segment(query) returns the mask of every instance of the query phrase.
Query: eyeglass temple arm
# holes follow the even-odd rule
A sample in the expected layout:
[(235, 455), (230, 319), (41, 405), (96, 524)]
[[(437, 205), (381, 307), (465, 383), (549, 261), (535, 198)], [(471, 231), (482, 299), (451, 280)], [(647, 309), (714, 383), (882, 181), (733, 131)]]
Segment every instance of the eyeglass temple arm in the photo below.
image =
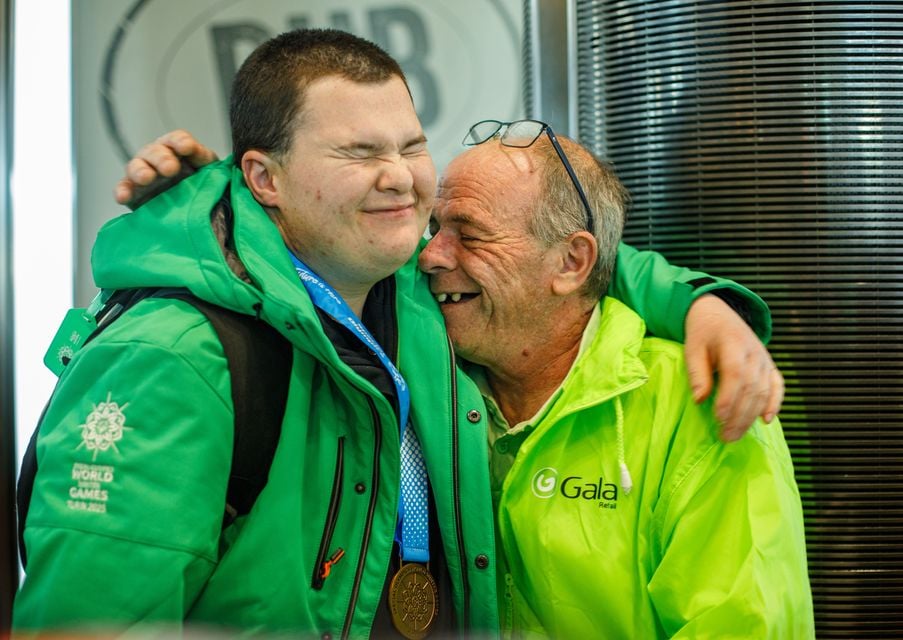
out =
[(594, 221), (594, 217), (589, 203), (581, 184), (574, 171), (555, 135), (550, 127), (546, 125), (545, 130), (553, 146), (575, 187), (586, 211), (587, 217), (587, 223), (588, 231), (595, 236)]

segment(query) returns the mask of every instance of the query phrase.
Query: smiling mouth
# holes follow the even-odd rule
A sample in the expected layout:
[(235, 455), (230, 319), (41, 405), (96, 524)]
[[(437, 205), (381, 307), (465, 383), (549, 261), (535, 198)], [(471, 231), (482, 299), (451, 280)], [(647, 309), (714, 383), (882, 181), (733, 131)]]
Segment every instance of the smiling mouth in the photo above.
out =
[(457, 292), (453, 293), (445, 293), (433, 294), (438, 303), (443, 304), (447, 304), (458, 303), (458, 302), (471, 300), (479, 295), (478, 293), (462, 293)]
[(407, 204), (403, 204), (396, 206), (388, 206), (380, 208), (375, 208), (366, 210), (367, 213), (374, 214), (390, 214), (406, 213), (415, 209), (415, 203), (409, 203)]

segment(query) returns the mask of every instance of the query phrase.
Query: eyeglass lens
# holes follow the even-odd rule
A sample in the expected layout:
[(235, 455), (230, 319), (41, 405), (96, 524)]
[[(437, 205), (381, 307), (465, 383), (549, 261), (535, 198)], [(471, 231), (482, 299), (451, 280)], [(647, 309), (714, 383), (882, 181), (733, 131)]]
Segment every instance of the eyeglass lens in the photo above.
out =
[(587, 219), (587, 229), (594, 234), (594, 219), (591, 208), (580, 183), (563, 150), (548, 125), (539, 121), (531, 120), (522, 120), (506, 123), (495, 120), (484, 120), (472, 126), (462, 142), (468, 146), (478, 145), (494, 137), (503, 127), (507, 127), (500, 137), (501, 144), (505, 146), (523, 148), (531, 146), (545, 131), (548, 135), (549, 139), (575, 187), (586, 211)]
[(463, 143), (468, 146), (480, 144), (496, 136), (504, 126), (504, 131), (500, 137), (500, 143), (506, 146), (523, 148), (531, 146), (543, 132), (546, 126), (544, 123), (532, 120), (523, 120), (510, 123), (505, 123), (493, 120), (486, 120), (473, 125), (465, 137)]
[(463, 140), (463, 144), (469, 146), (480, 144), (490, 139), (497, 134), (500, 129), (504, 126), (502, 122), (491, 120), (486, 120), (477, 123), (472, 126)]

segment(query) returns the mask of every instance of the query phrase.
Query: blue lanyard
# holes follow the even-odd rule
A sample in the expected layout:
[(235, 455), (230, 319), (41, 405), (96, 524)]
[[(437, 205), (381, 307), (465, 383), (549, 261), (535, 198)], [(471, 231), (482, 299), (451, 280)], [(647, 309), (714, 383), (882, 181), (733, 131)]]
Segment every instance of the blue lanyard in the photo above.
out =
[[(407, 429), (410, 409), (410, 394), (405, 380), (384, 351), (337, 291), (315, 273), (289, 250), (289, 255), (304, 286), (315, 305), (345, 327), (374, 353), (389, 374), (395, 387), (398, 400), (401, 450), (401, 494), (399, 503), (396, 536), (404, 561), (427, 562), (429, 557), (426, 471), (419, 442), (412, 429)], [(405, 519), (406, 511), (411, 516)]]

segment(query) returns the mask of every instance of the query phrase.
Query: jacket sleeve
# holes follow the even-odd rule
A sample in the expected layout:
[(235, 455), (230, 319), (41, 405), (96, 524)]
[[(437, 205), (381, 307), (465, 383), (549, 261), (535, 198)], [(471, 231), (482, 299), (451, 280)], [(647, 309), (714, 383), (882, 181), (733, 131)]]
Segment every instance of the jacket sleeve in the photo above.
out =
[[(686, 449), (697, 453), (685, 456), (666, 474), (675, 480), (671, 491), (664, 493), (654, 516), (658, 559), (647, 587), (666, 636), (681, 638), (814, 638), (814, 624), (811, 593), (808, 577), (801, 505), (788, 451), (779, 426), (757, 423), (743, 440), (727, 445), (713, 441), (709, 447)], [(704, 419), (695, 404), (688, 409)], [(695, 433), (704, 433), (710, 427), (703, 427)]]
[(656, 336), (682, 342), (684, 338), (684, 321), (690, 306), (695, 299), (707, 293), (712, 293), (722, 298), (745, 319), (763, 342), (767, 343), (771, 336), (771, 315), (764, 301), (750, 290), (732, 281), (711, 276), (704, 273), (672, 265), (659, 253), (651, 251), (640, 251), (622, 242), (618, 249), (615, 269), (608, 293), (629, 306), (642, 317), (651, 333)]
[[(26, 523), (27, 573), (14, 605), (14, 627), (20, 636), (32, 631), (89, 632), (119, 630), (146, 624), (178, 628), (215, 566), (232, 448), (232, 412), (228, 374), (222, 349), (209, 325), (198, 325), (172, 344), (99, 339), (74, 357), (60, 382), (40, 428), (37, 450), (38, 470)], [(197, 357), (187, 360), (181, 347), (188, 341)]]

